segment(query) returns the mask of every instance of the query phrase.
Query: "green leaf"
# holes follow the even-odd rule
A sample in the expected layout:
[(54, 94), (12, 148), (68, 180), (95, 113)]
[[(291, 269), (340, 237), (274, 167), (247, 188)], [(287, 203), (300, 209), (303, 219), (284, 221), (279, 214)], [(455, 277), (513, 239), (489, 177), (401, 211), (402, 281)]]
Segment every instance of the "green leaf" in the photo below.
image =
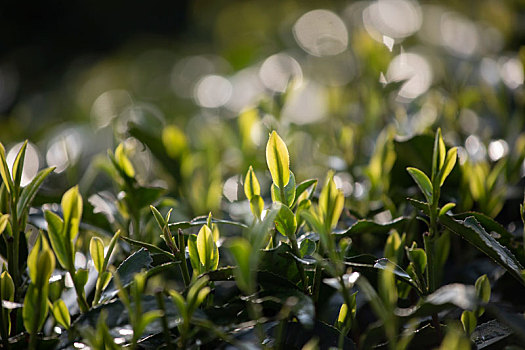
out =
[[(136, 246), (139, 246), (143, 248), (147, 249), (153, 253), (156, 253), (164, 255), (168, 257), (172, 260), (176, 260), (175, 256), (171, 253), (152, 244), (132, 239), (127, 237), (121, 236), (120, 238), (129, 243)], [(108, 253), (109, 255), (109, 251), (108, 249)]]
[(111, 255), (120, 236), (120, 230), (117, 230), (117, 231), (112, 238), (108, 246), (108, 247), (104, 260), (103, 264), (102, 271), (105, 271), (109, 262)]
[(490, 299), (491, 293), (491, 289), (489, 280), (486, 274), (484, 274), (477, 279), (475, 283), (476, 294), (480, 301), (484, 303), (488, 303)]
[(79, 285), (83, 291), (85, 285), (86, 285), (89, 275), (89, 271), (86, 269), (78, 269), (75, 273), (74, 277), (73, 277), (75, 281), (75, 284)]
[(66, 239), (63, 235), (63, 222), (61, 218), (56, 214), (50, 211), (46, 210), (44, 214), (48, 227), (48, 233), (51, 244), (54, 251), (60, 264), (64, 269), (68, 270), (72, 266), (70, 266), (73, 261), (71, 260), (71, 256), (66, 249), (65, 240)]
[(25, 157), (28, 141), (26, 140), (18, 152), (12, 167), (13, 171), (14, 187), (18, 192), (19, 190), (22, 176)]
[(118, 165), (125, 175), (129, 177), (129, 178), (133, 178), (135, 175), (135, 171), (131, 162), (125, 153), (124, 144), (122, 143), (117, 146), (117, 147), (115, 151), (115, 159)]
[(232, 240), (229, 245), (229, 250), (232, 254), (237, 264), (237, 266), (234, 270), (235, 279), (239, 288), (246, 293), (249, 294), (251, 293), (253, 288), (252, 275), (250, 269), (250, 257), (252, 253), (251, 246), (247, 240), (239, 237)]
[(245, 178), (244, 185), (244, 191), (247, 198), (251, 201), (254, 196), (260, 196), (260, 185), (258, 180), (253, 170), (252, 166), (250, 166)]
[(99, 276), (97, 280), (97, 284), (96, 286), (99, 290), (103, 291), (108, 285), (111, 280), (112, 275), (111, 274), (109, 271), (103, 271)]
[(327, 176), (324, 186), (320, 194), (318, 207), (319, 209), (319, 215), (323, 221), (323, 224), (325, 228), (325, 233), (329, 234), (336, 227), (344, 205), (344, 196), (341, 190), (337, 189), (333, 177), (334, 173), (330, 171)]
[(457, 155), (457, 148), (455, 147), (453, 148), (452, 148), (447, 152), (443, 167), (440, 169), (439, 174), (439, 178), (440, 180), (439, 183), (441, 187), (448, 176), (452, 171), (456, 163)]
[(279, 188), (283, 188), (289, 181), (290, 176), (289, 163), (289, 155), (288, 150), (284, 142), (274, 130), (269, 137), (266, 148), (266, 156), (267, 164), (271, 174), (273, 181)]
[(464, 330), (467, 335), (471, 335), (475, 329), (477, 325), (477, 320), (475, 315), (473, 311), (466, 310), (462, 312), (461, 317), (461, 321)]
[(418, 186), (425, 196), (429, 204), (433, 203), (433, 187), (431, 182), (427, 175), (420, 170), (416, 168), (408, 167), (407, 170)]
[(297, 224), (295, 216), (291, 210), (286, 206), (276, 202), (276, 206), (279, 210), (277, 215), (275, 219), (275, 225), (278, 231), (282, 234), (289, 237), (296, 234), (295, 233), (297, 229)]
[(5, 154), (5, 149), (2, 143), (0, 143), (0, 174), (5, 185), (6, 189), (8, 193), (12, 193), (14, 190), (14, 186), (6, 159)]
[(290, 176), (289, 181), (284, 188), (284, 193), (285, 199), (281, 198), (281, 193), (279, 187), (274, 183), (271, 187), (271, 191), (272, 201), (277, 202), (281, 202), (287, 206), (291, 207), (294, 201), (295, 197), (295, 187), (296, 183), (294, 174), (290, 170)]
[(439, 127), (435, 135), (434, 142), (432, 162), (432, 180), (438, 174), (444, 162), (446, 149), (441, 133), (441, 129)]
[(15, 289), (14, 283), (10, 275), (7, 271), (4, 271), (0, 276), (0, 300), (13, 301), (14, 301), (14, 297)]
[(254, 216), (258, 219), (262, 218), (261, 217), (262, 212), (264, 208), (264, 202), (263, 198), (259, 195), (255, 195), (251, 198), (250, 203), (250, 208)]
[(134, 336), (141, 336), (147, 326), (154, 321), (159, 318), (162, 317), (163, 314), (161, 310), (152, 310), (144, 313), (143, 313), (139, 319), (139, 324), (137, 325), (135, 330), (137, 334)]
[(78, 186), (74, 186), (65, 193), (62, 198), (61, 203), (62, 208), (63, 212), (64, 221), (65, 239), (69, 239), (71, 241), (75, 238), (78, 232), (78, 229), (82, 214), (83, 206), (82, 198), (78, 190)]
[(301, 258), (305, 257), (306, 255), (310, 255), (310, 256), (314, 254), (316, 247), (316, 243), (312, 240), (308, 239), (304, 239), (300, 242), (300, 246), (299, 250), (301, 254)]
[(295, 198), (293, 204), (290, 206), (293, 207), (296, 203), (297, 205), (300, 196), (310, 187), (312, 187), (311, 193), (313, 193), (314, 192), (317, 185), (317, 179), (310, 179), (304, 181), (297, 185), (295, 193)]
[(521, 275), (522, 266), (512, 253), (489, 234), (485, 230), (473, 216), (467, 218), (463, 221), (455, 220), (447, 214), (439, 218), (439, 220), (442, 224), (471, 243), (471, 244), (484, 253), (497, 263), (504, 268), (524, 286), (525, 282)]
[(423, 279), (427, 264), (427, 257), (426, 252), (422, 249), (416, 247), (414, 243), (411, 248), (407, 248), (407, 255), (409, 259), (414, 265), (415, 271), (419, 279), (423, 281)]
[(170, 290), (169, 293), (176, 307), (181, 315), (185, 315), (186, 313), (186, 303), (184, 299), (181, 294), (174, 290)]
[(95, 268), (98, 272), (98, 273), (102, 273), (103, 271), (104, 259), (104, 245), (102, 240), (98, 237), (92, 237), (91, 241), (90, 242), (90, 252)]
[(40, 186), (50, 173), (54, 171), (55, 167), (52, 167), (41, 170), (29, 184), (22, 190), (17, 206), (17, 212), (20, 217), (33, 200)]
[(391, 221), (381, 224), (375, 222), (370, 220), (364, 220), (366, 219), (356, 221), (355, 223), (346, 230), (339, 234), (346, 236), (350, 236), (362, 234), (366, 233), (377, 234), (387, 234), (393, 229), (402, 230), (405, 225), (409, 222), (409, 219), (405, 217), (399, 217)]
[(180, 157), (187, 148), (187, 141), (186, 136), (183, 131), (174, 125), (168, 125), (162, 130), (162, 134), (161, 138), (166, 152), (169, 157), (176, 159)]
[(57, 322), (58, 323), (66, 329), (69, 329), (71, 323), (70, 322), (70, 316), (69, 312), (65, 303), (62, 299), (59, 299), (54, 302), (51, 309), (53, 316)]
[(0, 233), (1, 235), (4, 231), (7, 225), (10, 215), (8, 214), (3, 214), (5, 215), (0, 214)]
[(213, 235), (211, 230), (207, 225), (203, 225), (199, 232), (197, 236), (197, 251), (198, 249), (200, 263), (204, 266), (205, 271), (213, 270), (217, 268), (219, 260), (219, 254), (217, 246), (213, 239)]
[(443, 216), (444, 215), (449, 211), (455, 207), (456, 205), (457, 204), (451, 202), (446, 204), (440, 209), (439, 214), (439, 216)]
[(201, 265), (197, 245), (197, 235), (193, 234), (191, 234), (188, 238), (188, 248), (191, 266), (197, 276), (204, 272), (203, 266)]
[[(133, 280), (133, 276), (137, 273), (139, 273), (143, 270), (147, 270), (151, 269), (151, 264), (153, 260), (149, 252), (146, 249), (142, 248), (131, 255), (119, 265), (116, 272), (119, 277), (123, 287), (127, 287), (131, 284)], [(117, 294), (117, 289), (115, 283), (111, 283), (103, 294), (101, 299), (101, 303), (105, 301), (110, 299)]]
[(160, 212), (152, 205), (150, 205), (150, 208), (153, 214), (158, 225), (162, 232), (163, 232), (167, 225), (167, 223)]
[(48, 285), (40, 287), (30, 283), (25, 295), (22, 312), (24, 326), (30, 334), (36, 334), (42, 328), (48, 312), (48, 304), (47, 300), (48, 292)]

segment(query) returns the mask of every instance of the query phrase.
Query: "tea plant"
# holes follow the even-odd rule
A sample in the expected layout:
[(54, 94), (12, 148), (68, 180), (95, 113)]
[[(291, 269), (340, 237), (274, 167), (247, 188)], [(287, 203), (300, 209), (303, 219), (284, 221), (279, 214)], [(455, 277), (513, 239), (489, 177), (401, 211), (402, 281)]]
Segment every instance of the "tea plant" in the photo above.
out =
[[(220, 219), (210, 213), (187, 221), (172, 222), (173, 208), (166, 208), (158, 189), (140, 183), (135, 177), (133, 165), (120, 144), (109, 156), (113, 169), (110, 173), (124, 194), (117, 199), (122, 231), (105, 235), (86, 224), (84, 200), (76, 185), (63, 194), (59, 205), (50, 206), (40, 214), (44, 223), (39, 231), (30, 229), (39, 221), (28, 221), (29, 209), (39, 187), (53, 169), (45, 169), (27, 187), (21, 188), (18, 175), (23, 166), (23, 147), (17, 158), (12, 175), (2, 155), (2, 211), (0, 224), (7, 264), (0, 277), (1, 314), (0, 333), (4, 348), (68, 348), (85, 344), (95, 349), (117, 349), (125, 345), (131, 348), (214, 348), (239, 347), (349, 349), (388, 348), (394, 350), (428, 347), (467, 349), (471, 342), (485, 344), (487, 322), (504, 332), (506, 341), (512, 342), (511, 334), (520, 339), (524, 337), (523, 316), (500, 306), (506, 300), (492, 292), (502, 278), (483, 273), (472, 285), (451, 282), (446, 279), (454, 245), (463, 245), (452, 233), (492, 260), (516, 282), (512, 288), (524, 288), (521, 239), (517, 239), (490, 217), (478, 212), (452, 213), (457, 206), (452, 202), (443, 203), (442, 194), (447, 192), (447, 181), (456, 168), (457, 148), (447, 149), (439, 128), (432, 141), (429, 175), (413, 165), (405, 169), (421, 193), (421, 198), (408, 198), (403, 202), (408, 214), (383, 222), (356, 217), (338, 184), (337, 173), (328, 170), (321, 190), (317, 189), (317, 179), (310, 179), (297, 183), (286, 142), (274, 131), (270, 132), (266, 145), (266, 164), (271, 180), (268, 190), (262, 187), (253, 165), (248, 167), (242, 186), (248, 217), (243, 221), (236, 219)], [(20, 252), (30, 250), (23, 262), (13, 256), (14, 228), (18, 231)], [(380, 241), (373, 251), (365, 251), (367, 238)], [(77, 260), (82, 252), (89, 252), (89, 264), (82, 265)], [(145, 230), (150, 230), (159, 238), (147, 242)], [(397, 213), (398, 199), (392, 196), (391, 213)], [(400, 158), (394, 147), (387, 150)]]

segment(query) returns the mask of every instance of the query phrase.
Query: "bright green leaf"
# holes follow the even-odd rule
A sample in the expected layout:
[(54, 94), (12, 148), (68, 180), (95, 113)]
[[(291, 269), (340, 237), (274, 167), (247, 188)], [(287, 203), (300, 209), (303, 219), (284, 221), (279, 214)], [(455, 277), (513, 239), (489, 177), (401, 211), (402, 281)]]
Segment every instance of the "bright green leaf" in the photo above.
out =
[(213, 235), (211, 230), (207, 225), (203, 225), (199, 232), (197, 236), (197, 247), (199, 255), (200, 262), (204, 267), (206, 271), (213, 270), (217, 268), (219, 260), (218, 249), (216, 244), (213, 239)]
[(439, 212), (439, 216), (443, 216), (444, 215), (449, 211), (455, 207), (456, 205), (455, 203), (449, 202), (442, 207)]
[(131, 162), (125, 153), (124, 144), (122, 143), (117, 146), (117, 147), (115, 151), (115, 159), (117, 163), (120, 168), (128, 177), (133, 178), (135, 175), (135, 171)]
[(58, 323), (66, 329), (69, 329), (71, 323), (70, 322), (70, 316), (69, 312), (65, 303), (62, 299), (59, 299), (54, 302), (51, 309), (53, 316), (57, 322)]
[(455, 147), (453, 148), (452, 148), (447, 152), (443, 167), (440, 169), (439, 174), (440, 181), (439, 182), (440, 186), (442, 186), (444, 182), (449, 175), (452, 171), (456, 163), (457, 157), (457, 148)]
[(275, 131), (271, 132), (266, 148), (266, 156), (267, 164), (271, 174), (273, 181), (279, 188), (283, 188), (289, 181), (290, 174), (289, 165), (289, 155), (288, 150), (284, 142)]
[(93, 237), (90, 242), (90, 252), (95, 268), (98, 272), (99, 273), (103, 272), (104, 258), (104, 245), (102, 240), (98, 237)]
[(10, 214), (3, 214), (5, 215), (0, 214), (0, 233), (1, 235), (4, 231), (6, 227), (10, 216), (8, 215)]
[(418, 186), (425, 196), (429, 204), (433, 202), (433, 187), (431, 182), (427, 175), (420, 170), (416, 168), (408, 167), (407, 170)]
[(5, 154), (5, 149), (1, 142), (0, 144), (0, 174), (8, 192), (10, 193), (14, 190), (14, 186), (6, 159)]
[(28, 141), (26, 140), (18, 152), (12, 167), (13, 171), (14, 186), (17, 191), (19, 190), (21, 182), (25, 157)]
[(247, 198), (251, 201), (254, 196), (260, 196), (260, 185), (258, 180), (253, 170), (252, 166), (250, 166), (245, 178), (244, 185), (244, 191)]
[(461, 317), (461, 322), (463, 326), (464, 331), (470, 336), (475, 329), (477, 325), (477, 320), (475, 315), (473, 311), (466, 310), (462, 312)]
[(74, 186), (65, 193), (62, 198), (61, 203), (62, 208), (63, 212), (64, 222), (64, 228), (66, 235), (65, 237), (71, 241), (75, 238), (78, 232), (78, 229), (82, 214), (83, 206), (82, 198), (78, 190), (78, 186)]
[(279, 209), (277, 216), (275, 219), (275, 225), (278, 231), (282, 234), (289, 237), (296, 234), (295, 233), (297, 229), (297, 224), (295, 216), (291, 210), (286, 206), (279, 203), (275, 203), (278, 205)]
[(44, 214), (48, 227), (48, 233), (51, 244), (59, 262), (61, 266), (65, 269), (69, 269), (70, 265), (73, 261), (71, 261), (71, 256), (66, 249), (65, 240), (66, 239), (63, 235), (63, 222), (61, 218), (56, 214), (50, 211), (46, 210)]

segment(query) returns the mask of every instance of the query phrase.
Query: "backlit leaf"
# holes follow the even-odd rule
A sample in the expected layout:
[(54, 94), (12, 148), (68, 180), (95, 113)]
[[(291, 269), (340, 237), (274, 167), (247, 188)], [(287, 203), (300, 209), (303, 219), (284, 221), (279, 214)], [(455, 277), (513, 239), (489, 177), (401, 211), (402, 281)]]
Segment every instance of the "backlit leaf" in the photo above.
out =
[(409, 167), (407, 170), (418, 186), (425, 196), (428, 203), (433, 203), (433, 187), (431, 182), (427, 175), (420, 170), (416, 168)]
[(99, 273), (103, 272), (104, 258), (104, 245), (102, 241), (99, 237), (93, 237), (90, 242), (90, 252), (95, 268)]
[(273, 181), (279, 188), (283, 188), (289, 181), (290, 174), (289, 167), (289, 154), (285, 143), (275, 131), (271, 132), (266, 148), (266, 156), (267, 164), (271, 174)]

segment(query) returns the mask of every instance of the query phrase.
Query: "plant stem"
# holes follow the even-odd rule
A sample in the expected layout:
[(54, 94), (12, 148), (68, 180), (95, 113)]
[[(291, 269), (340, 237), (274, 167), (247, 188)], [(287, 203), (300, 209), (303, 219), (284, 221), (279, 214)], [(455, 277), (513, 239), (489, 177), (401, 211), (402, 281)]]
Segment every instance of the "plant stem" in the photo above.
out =
[(423, 234), (424, 247), (427, 257), (427, 291), (429, 294), (435, 291), (436, 287), (436, 276), (434, 257), (434, 238), (428, 233)]

